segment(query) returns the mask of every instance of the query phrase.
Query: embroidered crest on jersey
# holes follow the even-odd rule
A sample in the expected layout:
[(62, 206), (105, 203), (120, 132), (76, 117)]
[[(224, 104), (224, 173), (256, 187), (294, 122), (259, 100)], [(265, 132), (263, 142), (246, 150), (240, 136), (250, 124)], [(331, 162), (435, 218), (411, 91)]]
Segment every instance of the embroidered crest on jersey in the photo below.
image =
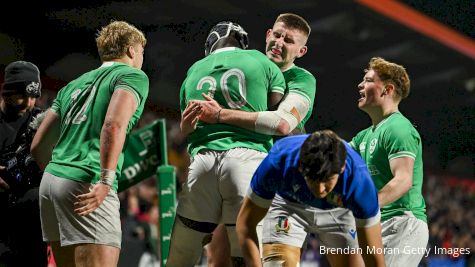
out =
[(366, 148), (366, 142), (362, 142), (361, 144), (360, 142), (359, 149), (359, 150), (361, 154), (365, 152)]
[(276, 219), (278, 219), (278, 221), (276, 225), (275, 224), (276, 232), (278, 233), (282, 231), (286, 233), (288, 233), (288, 232), (290, 228), (290, 223), (288, 217), (284, 216), (280, 216)]
[(377, 139), (375, 138), (371, 140), (369, 149), (369, 153), (372, 154), (374, 151), (376, 147), (377, 143)]
[(380, 173), (376, 166), (371, 164), (368, 164), (368, 170), (371, 176), (377, 175), (380, 174)]
[(343, 204), (341, 195), (336, 193), (333, 191), (326, 196), (326, 200), (330, 203), (334, 205), (339, 207), (343, 207)]

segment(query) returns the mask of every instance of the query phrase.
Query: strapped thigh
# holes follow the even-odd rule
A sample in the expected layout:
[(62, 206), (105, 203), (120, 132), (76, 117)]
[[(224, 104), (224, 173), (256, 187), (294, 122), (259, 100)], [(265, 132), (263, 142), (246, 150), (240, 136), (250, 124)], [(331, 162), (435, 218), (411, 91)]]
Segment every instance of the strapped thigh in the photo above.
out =
[[(203, 246), (209, 242), (209, 235), (214, 229), (211, 228), (209, 223), (203, 223), (184, 218), (178, 215), (177, 216), (173, 228), (171, 240), (169, 256), (167, 260), (167, 266), (178, 267), (183, 267), (194, 266), (197, 262), (202, 254)], [(193, 228), (187, 226), (189, 225), (193, 227)]]
[(263, 245), (263, 267), (279, 267), (283, 266), (290, 267), (294, 267), (299, 266), (300, 258), (300, 248), (294, 246), (276, 243), (269, 243)]

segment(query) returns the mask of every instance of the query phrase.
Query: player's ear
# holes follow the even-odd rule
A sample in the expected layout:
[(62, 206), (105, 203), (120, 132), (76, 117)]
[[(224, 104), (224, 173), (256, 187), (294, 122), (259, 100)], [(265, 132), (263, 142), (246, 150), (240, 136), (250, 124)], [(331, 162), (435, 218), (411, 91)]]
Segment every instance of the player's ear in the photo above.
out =
[(307, 48), (308, 50), (307, 46), (304, 46), (299, 49), (299, 53), (297, 54), (297, 58), (299, 58), (303, 56), (307, 53)]
[(134, 58), (136, 53), (135, 48), (133, 46), (129, 46), (126, 53), (129, 58)]
[(385, 85), (383, 91), (382, 90), (382, 95), (389, 94), (387, 95), (394, 93), (395, 89), (395, 86), (393, 84), (389, 83)]
[(268, 29), (266, 33), (266, 40), (270, 37), (272, 33), (272, 29)]
[(346, 164), (346, 160), (345, 159), (345, 163), (342, 167), (340, 171), (340, 174), (343, 174), (345, 169)]

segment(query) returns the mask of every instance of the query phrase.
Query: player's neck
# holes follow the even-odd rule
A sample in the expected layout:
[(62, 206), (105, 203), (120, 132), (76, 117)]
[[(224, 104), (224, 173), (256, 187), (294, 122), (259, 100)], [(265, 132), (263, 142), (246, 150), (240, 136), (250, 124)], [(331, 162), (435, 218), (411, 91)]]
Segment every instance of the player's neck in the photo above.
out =
[(398, 112), (398, 105), (390, 104), (386, 105), (380, 106), (368, 112), (369, 115), (372, 121), (373, 126), (377, 126), (380, 122), (388, 117), (392, 114), (396, 112)]
[(109, 61), (112, 62), (116, 62), (125, 64), (133, 67), (133, 60), (132, 60), (128, 57), (124, 56), (124, 57), (111, 60)]
[(285, 65), (280, 67), (281, 72), (284, 72), (288, 70), (294, 66), (295, 65), (292, 61), (291, 63), (289, 63)]

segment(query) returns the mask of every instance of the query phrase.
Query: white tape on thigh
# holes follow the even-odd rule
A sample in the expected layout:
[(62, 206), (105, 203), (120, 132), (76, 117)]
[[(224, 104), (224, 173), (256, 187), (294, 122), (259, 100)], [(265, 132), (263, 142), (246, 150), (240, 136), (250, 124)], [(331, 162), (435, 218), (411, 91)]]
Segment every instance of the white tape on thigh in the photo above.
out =
[(173, 229), (172, 238), (170, 245), (170, 252), (169, 257), (167, 261), (167, 266), (193, 266), (197, 262), (200, 257), (202, 252), (203, 242), (204, 239), (208, 234), (196, 231), (184, 225), (179, 218), (176, 218)]
[(280, 267), (284, 266), (284, 261), (282, 260), (278, 260), (276, 261), (264, 262), (263, 265), (263, 267)]
[[(284, 266), (284, 261), (278, 260), (276, 261), (264, 262), (263, 265), (263, 267), (280, 267)], [(299, 267), (300, 265), (301, 264), (297, 263), (296, 267)]]
[(230, 245), (230, 253), (231, 257), (243, 257), (239, 244), (238, 237), (237, 239), (236, 227), (234, 226), (226, 226), (226, 227), (228, 238)]

